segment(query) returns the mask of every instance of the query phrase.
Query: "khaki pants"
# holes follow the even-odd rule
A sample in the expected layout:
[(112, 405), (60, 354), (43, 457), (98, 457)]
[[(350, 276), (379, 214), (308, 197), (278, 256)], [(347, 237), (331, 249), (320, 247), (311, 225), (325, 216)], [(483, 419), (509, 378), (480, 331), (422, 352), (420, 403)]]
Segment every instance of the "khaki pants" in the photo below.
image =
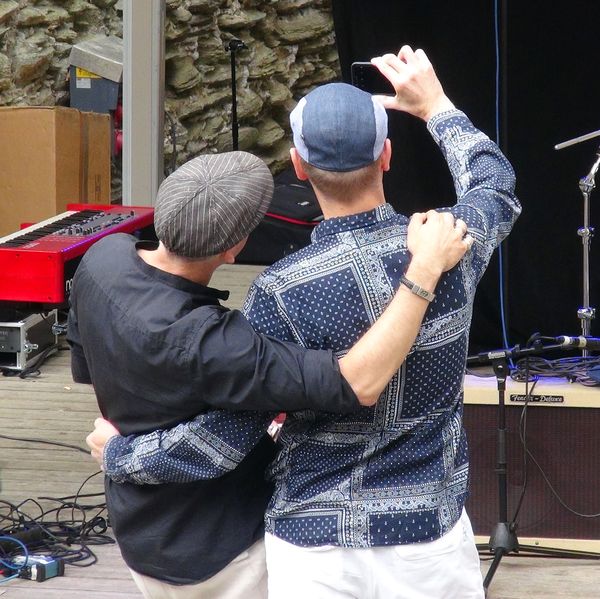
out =
[(134, 581), (146, 599), (267, 599), (267, 573), (266, 569), (264, 541), (261, 539), (237, 557), (222, 570), (208, 580), (196, 584), (184, 585), (175, 585), (150, 577), (140, 574), (130, 569)]

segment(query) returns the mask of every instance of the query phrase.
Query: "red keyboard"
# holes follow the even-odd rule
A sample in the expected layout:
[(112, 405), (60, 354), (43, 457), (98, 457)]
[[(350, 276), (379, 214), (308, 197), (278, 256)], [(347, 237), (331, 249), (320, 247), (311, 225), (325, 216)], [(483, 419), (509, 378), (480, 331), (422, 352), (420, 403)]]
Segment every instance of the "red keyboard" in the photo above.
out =
[(75, 271), (85, 251), (94, 243), (106, 235), (118, 232), (132, 233), (152, 225), (154, 209), (150, 207), (112, 206), (80, 204), (67, 205), (68, 211), (4, 237), (0, 238), (0, 301), (40, 303), (55, 306), (64, 305), (68, 298)]

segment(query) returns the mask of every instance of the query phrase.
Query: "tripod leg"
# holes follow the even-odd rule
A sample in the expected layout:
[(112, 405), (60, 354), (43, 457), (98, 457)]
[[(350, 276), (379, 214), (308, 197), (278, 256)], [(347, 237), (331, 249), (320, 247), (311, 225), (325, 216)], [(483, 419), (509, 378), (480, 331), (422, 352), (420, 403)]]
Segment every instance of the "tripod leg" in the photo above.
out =
[(516, 534), (512, 531), (508, 522), (499, 522), (496, 526), (491, 536), (489, 544), (490, 550), (494, 553), (494, 557), (489, 569), (484, 579), (484, 588), (486, 592), (500, 562), (503, 556), (513, 552), (519, 552), (519, 546)]
[(500, 547), (495, 550), (493, 560), (483, 582), (483, 585), (486, 596), (487, 596), (488, 589), (494, 575), (499, 565), (501, 560), (505, 553), (503, 549)]

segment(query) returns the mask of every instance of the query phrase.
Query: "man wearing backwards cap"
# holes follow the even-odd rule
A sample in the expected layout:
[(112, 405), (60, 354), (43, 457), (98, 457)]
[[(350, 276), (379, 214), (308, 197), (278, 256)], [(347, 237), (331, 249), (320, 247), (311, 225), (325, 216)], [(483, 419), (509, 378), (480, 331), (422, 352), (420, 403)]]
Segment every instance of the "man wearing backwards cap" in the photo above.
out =
[[(521, 209), (514, 195), (514, 171), (497, 146), (481, 132), (448, 99), (424, 51), (404, 46), (397, 55), (386, 55), (372, 60), (394, 85), (396, 96), (375, 99), (358, 89), (341, 83), (322, 86), (307, 95), (290, 115), (295, 143), (290, 155), (299, 179), (310, 179), (326, 219), (313, 233), (312, 244), (267, 269), (252, 285), (244, 310), (255, 330), (311, 348), (330, 349), (341, 357), (382, 312), (398, 286), (430, 305), (413, 348), (375, 406), (347, 415), (313, 411), (290, 413), (282, 430), (280, 452), (270, 471), (276, 487), (266, 515), (266, 541), (270, 599), (346, 597), (351, 598), (467, 599), (484, 597), (477, 552), (464, 506), (467, 492), (468, 468), (466, 439), (462, 426), (462, 385), (475, 289), (496, 246), (509, 232)], [(468, 229), (476, 243), (456, 267), (443, 274), (434, 294), (422, 291), (407, 269), (411, 239), (406, 237), (408, 221), (385, 203), (381, 175), (390, 167), (391, 145), (387, 137), (387, 118), (383, 107), (407, 112), (423, 120), (447, 160), (459, 200), (448, 211), (457, 218), (455, 227), (463, 234)], [(204, 473), (194, 465), (202, 451), (200, 441), (191, 445), (196, 455), (181, 453), (170, 441), (171, 432), (163, 432), (144, 449), (127, 441), (106, 461), (115, 476), (148, 476), (135, 460), (148, 459), (147, 465), (170, 464), (159, 472), (160, 480), (190, 480)], [(130, 450), (127, 464), (116, 464), (117, 457)]]
[[(409, 292), (401, 292), (377, 325), (339, 362), (330, 350), (314, 351), (256, 334), (239, 311), (228, 311), (218, 303), (228, 294), (208, 287), (212, 273), (222, 263), (233, 263), (246, 238), (265, 213), (273, 192), (272, 176), (263, 161), (242, 151), (194, 158), (167, 178), (159, 189), (154, 215), (158, 244), (138, 241), (132, 236), (114, 233), (89, 248), (75, 274), (67, 336), (72, 349), (72, 370), (75, 381), (93, 384), (102, 414), (127, 435), (172, 427), (201, 413), (191, 440), (202, 434), (206, 451), (194, 466), (203, 470), (204, 481), (150, 486), (106, 481), (106, 494), (112, 526), (124, 557), (145, 597), (264, 597), (266, 590), (262, 517), (273, 487), (264, 480), (264, 469), (274, 456), (273, 443), (264, 430), (276, 412), (308, 409), (349, 414), (364, 405), (373, 405), (411, 346), (425, 311), (425, 301)], [(468, 248), (449, 214), (415, 217), (408, 230), (414, 256), (408, 271), (426, 289), (432, 292), (442, 271), (452, 267)], [(179, 437), (174, 440), (184, 452), (191, 438)], [(146, 474), (156, 483), (161, 472), (150, 469)], [(264, 410), (263, 416), (247, 410)]]
[[(434, 294), (425, 296), (431, 302), (414, 345), (400, 371), (392, 379), (376, 406), (351, 415), (310, 413), (290, 414), (282, 433), (280, 454), (270, 470), (276, 487), (266, 515), (266, 545), (270, 598), (335, 597), (430, 599), (471, 599), (484, 597), (479, 561), (470, 522), (464, 510), (468, 476), (467, 446), (462, 423), (462, 387), (475, 289), (496, 246), (509, 232), (521, 208), (514, 194), (514, 171), (496, 146), (449, 101), (425, 53), (405, 46), (398, 52), (372, 60), (395, 87), (396, 96), (376, 98), (343, 83), (320, 86), (300, 101), (290, 117), (295, 143), (290, 155), (298, 178), (311, 181), (326, 219), (315, 231), (312, 245), (263, 272), (250, 291), (245, 311), (256, 330), (314, 348), (331, 348), (340, 356), (381, 312), (397, 283), (416, 291), (404, 266), (406, 217), (396, 214), (383, 197), (382, 175), (390, 166), (391, 144), (387, 138), (386, 108), (405, 111), (423, 120), (445, 156), (455, 184), (457, 204), (448, 209), (476, 243), (455, 268), (443, 274)], [(309, 312), (303, 308), (308, 302), (315, 305)]]

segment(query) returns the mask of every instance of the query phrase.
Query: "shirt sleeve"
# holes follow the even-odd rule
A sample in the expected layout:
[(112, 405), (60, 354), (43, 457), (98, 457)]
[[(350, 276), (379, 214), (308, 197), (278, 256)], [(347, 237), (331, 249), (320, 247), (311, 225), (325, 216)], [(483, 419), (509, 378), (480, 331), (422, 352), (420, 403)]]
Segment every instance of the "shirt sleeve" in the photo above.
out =
[(268, 426), (276, 414), (249, 412), (226, 412), (222, 410), (212, 410), (168, 430), (159, 430), (139, 436), (113, 437), (107, 442), (104, 452), (104, 473), (116, 482), (129, 482), (139, 484), (181, 483), (220, 477), (235, 468), (265, 435)]
[(463, 219), (475, 241), (470, 255), (472, 264), (478, 278), (482, 275), (494, 250), (509, 233), (521, 210), (521, 206), (515, 195), (515, 175), (512, 166), (496, 144), (474, 126), (462, 111), (452, 110), (434, 116), (427, 124), (428, 130), (440, 148), (446, 160), (453, 179), (457, 197), (457, 203), (451, 210), (455, 217)]
[(337, 358), (329, 350), (307, 350), (294, 343), (283, 341), (274, 337), (256, 333), (246, 318), (237, 310), (211, 314), (202, 329), (197, 348), (202, 347), (201, 351), (192, 349), (198, 362), (193, 370), (196, 374), (193, 385), (202, 391), (204, 401), (217, 409), (267, 411), (276, 413), (303, 410), (311, 410), (338, 413), (350, 413), (359, 410), (361, 406), (352, 389), (341, 374)]
[(89, 370), (87, 362), (80, 339), (79, 332), (78, 323), (75, 309), (71, 306), (68, 317), (67, 336), (67, 341), (70, 347), (71, 355), (71, 370), (73, 380), (78, 383), (92, 384), (91, 376)]

